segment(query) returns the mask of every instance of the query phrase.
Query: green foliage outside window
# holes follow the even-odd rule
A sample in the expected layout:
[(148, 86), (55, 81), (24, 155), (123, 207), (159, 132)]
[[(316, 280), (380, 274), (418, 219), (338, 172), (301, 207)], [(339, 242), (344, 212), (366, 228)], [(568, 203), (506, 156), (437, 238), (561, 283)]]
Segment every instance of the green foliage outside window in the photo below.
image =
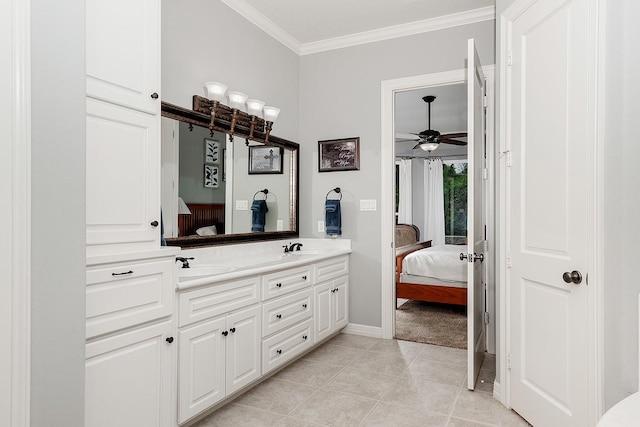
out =
[(456, 244), (463, 243), (466, 238), (467, 230), (467, 163), (443, 164), (444, 207), (445, 219), (445, 243), (450, 244)]

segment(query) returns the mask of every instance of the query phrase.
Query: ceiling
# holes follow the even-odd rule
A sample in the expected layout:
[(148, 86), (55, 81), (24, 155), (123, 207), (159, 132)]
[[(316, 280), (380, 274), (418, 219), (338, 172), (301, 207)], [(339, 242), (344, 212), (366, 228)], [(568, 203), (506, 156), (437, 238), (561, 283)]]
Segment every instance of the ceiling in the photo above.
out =
[[(292, 50), (301, 55), (413, 34), (495, 18), (495, 0), (272, 0), (220, 0)], [(397, 134), (417, 133), (427, 128), (426, 116), (427, 106), (421, 97), (434, 94), (438, 99), (432, 104), (431, 127), (443, 133), (466, 131), (466, 84), (442, 86), (398, 93), (396, 97), (395, 125)], [(399, 156), (425, 156), (429, 154), (419, 149), (413, 150), (414, 142), (397, 142), (395, 153)], [(466, 148), (443, 144), (431, 155), (445, 156), (466, 154)]]

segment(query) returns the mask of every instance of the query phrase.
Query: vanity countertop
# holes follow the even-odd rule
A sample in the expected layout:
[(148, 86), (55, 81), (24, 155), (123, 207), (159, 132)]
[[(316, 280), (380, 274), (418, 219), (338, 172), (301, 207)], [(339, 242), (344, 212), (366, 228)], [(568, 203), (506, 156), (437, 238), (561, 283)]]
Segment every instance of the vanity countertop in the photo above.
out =
[[(194, 257), (189, 262), (189, 269), (178, 268), (178, 291), (188, 290), (196, 287), (205, 286), (236, 279), (304, 265), (351, 253), (351, 242), (347, 239), (296, 239), (292, 240), (214, 247), (183, 250), (179, 256), (187, 258)], [(302, 243), (302, 250), (285, 253), (283, 247), (292, 243)]]

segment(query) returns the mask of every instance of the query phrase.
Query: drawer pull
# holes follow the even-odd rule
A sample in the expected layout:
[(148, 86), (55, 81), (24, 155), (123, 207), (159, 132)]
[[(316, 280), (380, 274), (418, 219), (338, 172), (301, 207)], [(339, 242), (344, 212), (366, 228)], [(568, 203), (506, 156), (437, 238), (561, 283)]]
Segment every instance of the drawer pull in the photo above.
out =
[(282, 283), (276, 283), (276, 287), (279, 288), (283, 287), (282, 286)]
[(168, 337), (167, 339), (166, 337), (166, 342), (170, 344), (173, 343), (174, 339), (173, 337)]
[(280, 355), (281, 353), (282, 355), (282, 351), (283, 350), (280, 349), (276, 350), (276, 353)]
[(228, 335), (228, 331), (222, 331), (222, 335), (226, 337)]
[(302, 336), (303, 340), (307, 340), (308, 338), (308, 336), (306, 335), (304, 335)]
[(302, 279), (306, 281), (307, 280), (307, 276), (305, 275), (301, 277), (303, 278)]
[(302, 307), (306, 309), (307, 308), (307, 304), (305, 303), (301, 305), (303, 306)]
[(133, 274), (133, 271), (131, 270), (128, 271), (119, 273), (112, 273), (112, 276), (120, 276)]
[(276, 318), (281, 319), (282, 317), (282, 315), (281, 314), (277, 314), (276, 317)]
[(232, 333), (235, 333), (236, 329), (235, 327), (232, 327), (232, 329), (231, 327), (229, 331)]

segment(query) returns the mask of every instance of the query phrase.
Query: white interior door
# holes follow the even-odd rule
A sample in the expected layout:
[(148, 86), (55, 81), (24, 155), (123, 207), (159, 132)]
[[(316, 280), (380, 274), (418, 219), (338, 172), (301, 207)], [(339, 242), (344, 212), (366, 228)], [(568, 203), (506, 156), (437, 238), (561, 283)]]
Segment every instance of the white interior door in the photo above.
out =
[(483, 211), (482, 170), (484, 166), (485, 125), (484, 114), (484, 91), (485, 79), (473, 39), (469, 39), (468, 44), (467, 91), (468, 125), (468, 160), (467, 221), (468, 251), (467, 258), (468, 264), (467, 279), (468, 381), (468, 389), (473, 390), (485, 352), (484, 303), (484, 256), (485, 240), (483, 222)]
[(594, 242), (588, 233), (589, 198), (594, 189), (590, 154), (595, 146), (593, 127), (595, 122), (594, 45), (595, 0), (526, 0), (513, 5), (520, 10), (507, 23), (506, 106), (506, 148), (510, 150), (507, 161), (507, 260), (508, 324), (507, 364), (512, 408), (537, 427), (554, 426), (589, 426), (589, 355), (588, 290), (586, 280), (589, 266), (587, 257)]

